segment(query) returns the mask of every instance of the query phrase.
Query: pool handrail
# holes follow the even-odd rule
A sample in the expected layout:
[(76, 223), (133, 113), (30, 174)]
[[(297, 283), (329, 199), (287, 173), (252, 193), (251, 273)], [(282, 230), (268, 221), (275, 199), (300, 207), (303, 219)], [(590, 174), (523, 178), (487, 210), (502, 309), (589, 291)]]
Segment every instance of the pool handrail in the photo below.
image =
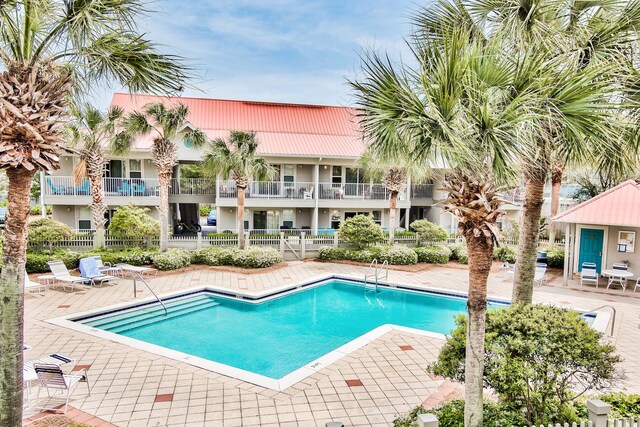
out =
[(611, 324), (611, 331), (610, 336), (613, 337), (614, 333), (616, 314), (617, 313), (615, 307), (611, 306), (613, 305), (603, 305), (595, 308), (589, 311), (585, 312), (582, 313), (583, 316), (590, 314), (597, 314), (597, 311), (601, 309), (608, 308), (612, 309)]

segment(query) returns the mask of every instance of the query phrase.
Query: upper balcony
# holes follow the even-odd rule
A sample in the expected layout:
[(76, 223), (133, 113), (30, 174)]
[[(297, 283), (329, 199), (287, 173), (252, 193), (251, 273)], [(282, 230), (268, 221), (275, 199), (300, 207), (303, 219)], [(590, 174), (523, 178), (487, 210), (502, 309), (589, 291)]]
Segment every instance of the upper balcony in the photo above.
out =
[[(314, 207), (315, 202), (314, 184), (309, 182), (290, 182), (268, 181), (252, 181), (244, 191), (246, 207), (257, 206), (279, 206), (284, 202), (291, 201), (290, 205)], [(218, 205), (223, 206), (235, 206), (238, 190), (233, 180), (219, 182), (219, 192)]]
[[(108, 204), (126, 204), (131, 202), (142, 205), (157, 205), (159, 201), (159, 180), (154, 178), (103, 178), (104, 195)], [(43, 191), (46, 198), (46, 203), (79, 205), (91, 203), (91, 193), (89, 180), (85, 178), (80, 184), (76, 184), (71, 176), (47, 176), (45, 180)], [(215, 185), (211, 180), (201, 179), (172, 179), (169, 189), (170, 201), (183, 202), (189, 201), (193, 203), (198, 202), (213, 203), (215, 198)], [(187, 196), (185, 201), (181, 200), (171, 200), (183, 196)]]
[(432, 184), (411, 184), (411, 200), (420, 199), (424, 199), (431, 200), (433, 199), (434, 185)]

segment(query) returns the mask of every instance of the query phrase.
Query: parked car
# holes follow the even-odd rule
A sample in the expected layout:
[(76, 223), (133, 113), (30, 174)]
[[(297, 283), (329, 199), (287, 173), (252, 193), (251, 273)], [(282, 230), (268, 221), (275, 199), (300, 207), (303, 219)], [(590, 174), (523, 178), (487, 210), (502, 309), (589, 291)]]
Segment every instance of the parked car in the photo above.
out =
[(208, 215), (207, 218), (207, 225), (214, 226), (218, 225), (217, 224), (217, 211), (215, 210), (211, 210)]
[(0, 225), (4, 226), (6, 216), (7, 208), (5, 207), (0, 207)]

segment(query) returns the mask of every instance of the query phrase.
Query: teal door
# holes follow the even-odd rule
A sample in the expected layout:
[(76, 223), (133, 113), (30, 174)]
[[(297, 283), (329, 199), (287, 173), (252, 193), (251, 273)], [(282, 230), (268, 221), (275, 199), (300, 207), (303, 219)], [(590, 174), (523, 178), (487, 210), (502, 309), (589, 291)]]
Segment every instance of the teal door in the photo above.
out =
[(596, 264), (596, 269), (599, 274), (601, 271), (602, 257), (604, 230), (598, 229), (589, 229), (581, 228), (578, 271), (581, 271), (583, 262), (591, 262)]

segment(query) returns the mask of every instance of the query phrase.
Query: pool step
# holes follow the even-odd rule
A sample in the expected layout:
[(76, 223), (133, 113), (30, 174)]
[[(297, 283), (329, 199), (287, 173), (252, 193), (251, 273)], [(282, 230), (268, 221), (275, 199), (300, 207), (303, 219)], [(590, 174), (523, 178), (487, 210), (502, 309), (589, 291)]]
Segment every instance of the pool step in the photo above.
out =
[[(103, 329), (115, 327), (150, 318), (159, 317), (166, 317), (164, 308), (160, 304), (156, 303), (151, 306), (144, 308), (139, 308), (117, 314), (108, 315), (104, 317), (85, 323), (86, 325)], [(213, 299), (205, 296), (203, 297), (189, 298), (167, 301), (165, 305), (167, 309), (167, 315), (171, 315), (172, 313), (181, 312), (187, 309), (194, 308), (201, 309), (206, 308), (219, 304)]]
[(164, 313), (157, 314), (151, 317), (133, 319), (126, 323), (115, 326), (110, 325), (104, 329), (110, 332), (116, 333), (120, 333), (148, 325), (164, 321), (170, 319), (182, 316), (220, 305), (221, 304), (211, 300), (210, 302), (202, 304), (196, 306), (192, 306), (171, 311), (170, 310), (166, 316)]

